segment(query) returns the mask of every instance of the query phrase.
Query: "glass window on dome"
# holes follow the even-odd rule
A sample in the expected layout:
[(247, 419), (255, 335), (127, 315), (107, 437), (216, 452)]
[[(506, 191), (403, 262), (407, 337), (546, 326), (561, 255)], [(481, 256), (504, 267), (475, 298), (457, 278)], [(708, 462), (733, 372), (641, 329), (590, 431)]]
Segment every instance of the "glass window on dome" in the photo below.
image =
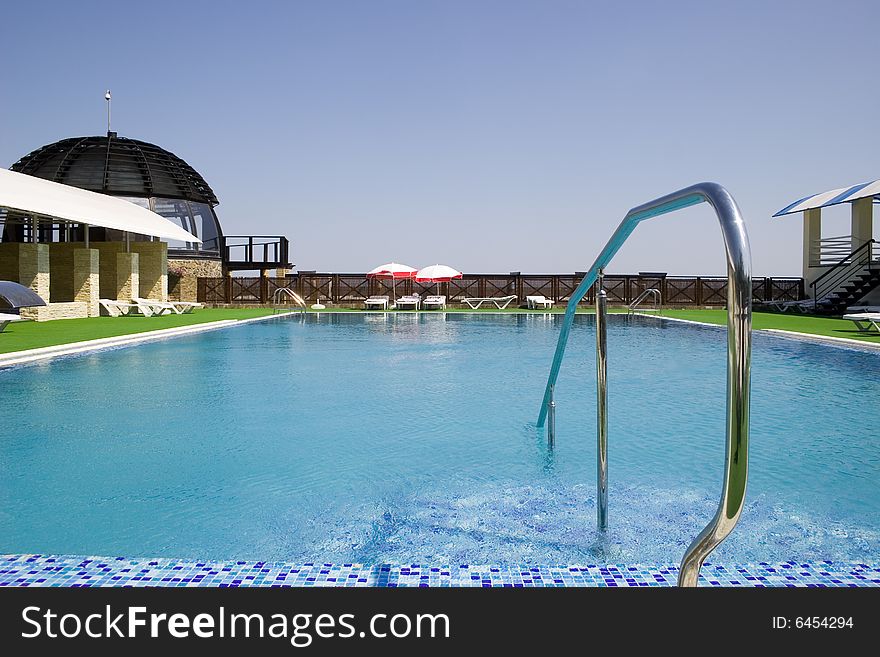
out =
[[(188, 202), (184, 200), (174, 199), (155, 198), (153, 201), (153, 211), (191, 233), (199, 236), (192, 217), (190, 211)], [(169, 249), (192, 250), (196, 250), (198, 246), (196, 243), (185, 242), (176, 240), (167, 240)]]
[(150, 201), (148, 198), (138, 197), (133, 197), (119, 196), (118, 198), (129, 202), (144, 208), (146, 209), (150, 209)]
[(215, 250), (219, 249), (218, 239), (220, 232), (215, 215), (210, 205), (204, 203), (190, 202), (190, 207), (195, 229), (194, 234), (202, 239), (201, 250)]

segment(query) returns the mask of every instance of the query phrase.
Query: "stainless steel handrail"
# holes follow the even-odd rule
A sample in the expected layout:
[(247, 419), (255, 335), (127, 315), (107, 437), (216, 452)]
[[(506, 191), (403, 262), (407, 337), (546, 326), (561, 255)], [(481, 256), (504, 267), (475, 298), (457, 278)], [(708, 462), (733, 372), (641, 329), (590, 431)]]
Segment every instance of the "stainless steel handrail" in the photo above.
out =
[(608, 503), (608, 476), (607, 431), (608, 427), (607, 406), (607, 295), (603, 287), (604, 274), (600, 270), (597, 280), (596, 305), (596, 355), (597, 379), (597, 528), (600, 532), (607, 531)]
[(537, 423), (539, 427), (544, 425), (550, 398), (555, 387), (577, 305), (596, 280), (600, 270), (604, 269), (639, 223), (647, 219), (705, 202), (713, 207), (720, 223), (728, 265), (727, 314), (728, 337), (726, 445), (723, 483), (720, 501), (715, 515), (690, 545), (682, 559), (678, 582), (680, 586), (696, 586), (703, 561), (731, 532), (739, 519), (744, 503), (748, 472), (748, 453), (751, 343), (751, 299), (752, 293), (750, 248), (744, 221), (736, 202), (726, 189), (715, 183), (698, 183), (630, 210), (624, 218), (571, 297), (567, 306)]
[(652, 298), (654, 305), (653, 311), (662, 313), (662, 295), (659, 289), (655, 288), (647, 288), (630, 303), (628, 307), (628, 313), (634, 313), (639, 304), (643, 301), (650, 295)]
[(274, 309), (276, 311), (282, 296), (285, 296), (291, 300), (300, 308), (302, 313), (307, 312), (307, 305), (302, 298), (288, 287), (282, 287), (276, 289), (273, 293), (273, 305)]

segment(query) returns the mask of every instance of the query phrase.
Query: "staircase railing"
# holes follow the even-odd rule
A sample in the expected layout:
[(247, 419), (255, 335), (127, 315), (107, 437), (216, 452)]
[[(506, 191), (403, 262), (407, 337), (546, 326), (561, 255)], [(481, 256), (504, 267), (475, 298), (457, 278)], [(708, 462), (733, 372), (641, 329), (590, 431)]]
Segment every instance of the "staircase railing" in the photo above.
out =
[[(696, 586), (703, 561), (731, 532), (739, 519), (744, 503), (748, 473), (751, 334), (751, 302), (752, 292), (750, 248), (744, 221), (732, 196), (721, 186), (715, 183), (699, 183), (637, 207), (629, 211), (599, 255), (568, 302), (537, 422), (542, 427), (550, 410), (555, 417), (554, 391), (577, 305), (638, 224), (644, 220), (705, 202), (713, 207), (720, 222), (728, 264), (727, 317), (728, 338), (726, 446), (723, 485), (719, 504), (715, 515), (690, 545), (682, 559), (678, 582), (680, 586)], [(602, 487), (607, 485), (607, 472), (601, 472), (603, 460), (601, 439), (603, 419), (600, 414), (598, 418), (600, 444), (597, 500), (601, 501)], [(601, 366), (597, 371), (598, 411), (603, 414), (608, 398)], [(604, 340), (597, 339), (597, 362), (605, 363)]]
[(852, 246), (853, 240), (851, 235), (828, 237), (814, 240), (810, 246), (810, 267), (821, 267), (834, 265), (841, 259), (847, 256), (852, 250)]
[(834, 264), (829, 269), (810, 284), (812, 289), (813, 309), (817, 309), (818, 301), (827, 297), (836, 289), (845, 283), (874, 260), (874, 246), (878, 240), (870, 239)]

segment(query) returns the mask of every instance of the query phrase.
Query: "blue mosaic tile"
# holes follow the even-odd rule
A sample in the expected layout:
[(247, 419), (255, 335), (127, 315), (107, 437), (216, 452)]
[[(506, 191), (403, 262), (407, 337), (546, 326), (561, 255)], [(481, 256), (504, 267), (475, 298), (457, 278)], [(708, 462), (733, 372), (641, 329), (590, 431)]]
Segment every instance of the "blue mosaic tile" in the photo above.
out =
[[(303, 564), (237, 561), (231, 562), (192, 561), (172, 559), (138, 559), (70, 556), (0, 555), (0, 586), (31, 587), (291, 587), (295, 586), (332, 587), (631, 587), (674, 586), (677, 580), (677, 565), (593, 565), (528, 567), (419, 565)], [(880, 564), (820, 562), (814, 564), (789, 561), (777, 564), (762, 563), (731, 566), (706, 563), (702, 569), (700, 584), (704, 586), (793, 587), (880, 587)]]

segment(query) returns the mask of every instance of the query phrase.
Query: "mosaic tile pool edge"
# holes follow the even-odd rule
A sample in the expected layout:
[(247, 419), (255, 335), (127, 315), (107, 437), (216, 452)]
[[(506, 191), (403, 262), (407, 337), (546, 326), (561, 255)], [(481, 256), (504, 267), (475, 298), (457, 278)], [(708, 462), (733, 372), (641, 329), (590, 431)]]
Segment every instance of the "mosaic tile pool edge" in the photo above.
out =
[[(299, 564), (253, 561), (197, 561), (193, 560), (32, 555), (2, 555), (0, 559), (0, 587), (221, 587), (460, 587), (643, 587), (676, 585), (678, 566), (642, 565), (526, 566), (522, 567), (462, 565), (451, 567), (423, 565), (382, 565), (305, 563)], [(880, 587), (880, 564), (788, 561), (780, 563), (765, 563), (738, 565), (704, 564), (699, 585), (713, 587)]]

